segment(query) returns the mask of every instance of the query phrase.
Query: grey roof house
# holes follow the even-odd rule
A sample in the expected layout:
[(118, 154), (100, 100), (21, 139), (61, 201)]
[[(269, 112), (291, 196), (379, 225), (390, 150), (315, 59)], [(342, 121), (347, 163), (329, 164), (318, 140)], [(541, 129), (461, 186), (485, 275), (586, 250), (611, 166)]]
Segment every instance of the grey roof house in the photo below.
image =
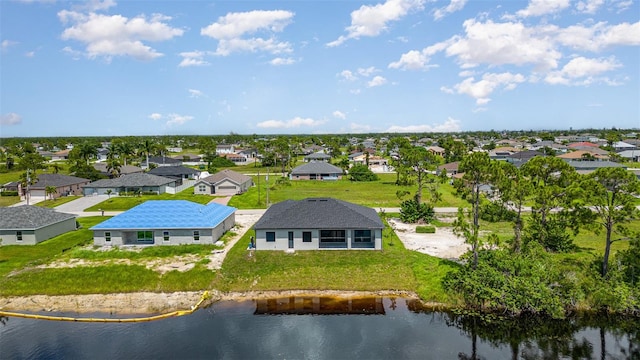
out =
[(59, 212), (52, 209), (29, 205), (23, 205), (14, 207), (4, 207), (0, 208), (0, 233), (1, 245), (34, 245), (51, 238), (76, 229), (76, 215)]
[(147, 172), (149, 174), (171, 178), (177, 180), (177, 185), (182, 184), (182, 180), (193, 179), (197, 179), (200, 175), (201, 171), (191, 168), (180, 165), (178, 166), (169, 166), (159, 167), (152, 169)]
[(83, 178), (60, 174), (39, 174), (37, 177), (37, 182), (29, 187), (30, 195), (33, 197), (46, 197), (46, 190), (47, 186), (52, 186), (56, 188), (56, 192), (50, 195), (54, 198), (70, 195), (82, 195), (82, 187), (90, 183), (92, 180)]
[(199, 180), (194, 185), (194, 194), (219, 195), (234, 195), (246, 192), (253, 184), (253, 179), (249, 176), (227, 169), (225, 169), (217, 173)]
[(300, 201), (288, 200), (272, 205), (254, 225), (256, 250), (281, 250), (360, 249), (382, 250), (382, 231), (384, 226), (380, 218), (374, 209), (331, 198), (308, 198)]
[(338, 180), (342, 178), (343, 173), (342, 169), (326, 162), (320, 161), (322, 162), (312, 162), (301, 165), (293, 169), (290, 174), (290, 180)]
[(123, 192), (133, 192), (137, 191), (144, 192), (154, 192), (158, 194), (169, 192), (176, 187), (176, 180), (146, 173), (134, 173), (111, 179), (103, 179), (92, 182), (82, 188), (85, 196), (96, 195), (105, 195), (110, 189), (112, 194), (117, 194)]
[(304, 157), (304, 162), (321, 161), (327, 162), (331, 160), (331, 156), (322, 152), (317, 152), (308, 155)]
[[(136, 166), (130, 165), (121, 165), (119, 169), (120, 176), (135, 173), (141, 173), (145, 171), (141, 168)], [(104, 162), (97, 162), (93, 164), (93, 167), (103, 175), (110, 177), (113, 175), (108, 171), (108, 165)]]

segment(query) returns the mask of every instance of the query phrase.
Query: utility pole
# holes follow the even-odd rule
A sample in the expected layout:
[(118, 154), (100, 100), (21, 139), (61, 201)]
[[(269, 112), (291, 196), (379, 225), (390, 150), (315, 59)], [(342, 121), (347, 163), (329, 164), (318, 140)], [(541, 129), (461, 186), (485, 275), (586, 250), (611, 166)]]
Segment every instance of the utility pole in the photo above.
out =
[(258, 170), (257, 176), (257, 180), (258, 196), (258, 205), (259, 205), (261, 200), (260, 193), (260, 171)]
[(267, 168), (266, 181), (266, 206), (268, 209), (269, 205), (269, 167)]

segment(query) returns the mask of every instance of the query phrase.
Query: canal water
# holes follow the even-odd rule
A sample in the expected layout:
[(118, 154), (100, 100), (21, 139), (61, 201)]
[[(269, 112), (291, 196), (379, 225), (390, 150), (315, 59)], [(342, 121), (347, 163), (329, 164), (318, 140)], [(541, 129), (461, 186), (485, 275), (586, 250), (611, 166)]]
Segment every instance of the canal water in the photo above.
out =
[[(190, 315), (143, 323), (90, 323), (64, 322), (15, 318), (0, 318), (0, 359), (564, 359), (640, 359), (640, 321), (628, 318), (594, 318), (583, 316), (561, 321), (544, 320), (537, 318), (510, 320), (491, 318), (482, 319), (425, 309), (415, 300), (377, 297), (345, 300), (320, 297), (290, 297), (278, 299), (235, 302), (223, 301), (199, 310)], [(111, 317), (103, 314), (88, 314), (92, 316)]]

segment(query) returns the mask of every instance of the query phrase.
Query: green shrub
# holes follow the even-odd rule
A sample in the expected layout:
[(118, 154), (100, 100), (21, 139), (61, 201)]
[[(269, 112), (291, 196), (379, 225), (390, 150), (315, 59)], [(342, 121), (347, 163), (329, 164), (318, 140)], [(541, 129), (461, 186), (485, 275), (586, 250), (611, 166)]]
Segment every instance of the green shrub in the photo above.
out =
[(370, 170), (367, 165), (359, 164), (353, 166), (349, 171), (349, 176), (351, 181), (376, 181), (380, 178)]
[(430, 223), (434, 219), (435, 215), (434, 210), (432, 205), (424, 203), (419, 204), (415, 199), (412, 199), (401, 202), (400, 220), (406, 223), (416, 223), (420, 221), (424, 221), (426, 223)]
[(417, 226), (416, 229), (416, 233), (429, 233), (431, 234), (436, 232), (436, 228), (433, 226)]
[(0, 196), (18, 196), (18, 191), (2, 191), (4, 192), (0, 192)]

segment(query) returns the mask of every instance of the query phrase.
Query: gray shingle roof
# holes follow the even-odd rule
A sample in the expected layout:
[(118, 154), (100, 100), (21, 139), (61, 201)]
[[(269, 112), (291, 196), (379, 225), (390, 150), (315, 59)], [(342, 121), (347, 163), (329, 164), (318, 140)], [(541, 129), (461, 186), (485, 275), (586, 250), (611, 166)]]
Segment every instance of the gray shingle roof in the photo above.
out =
[(299, 166), (295, 168), (290, 173), (296, 175), (305, 174), (341, 174), (343, 173), (342, 169), (326, 162), (311, 162)]
[(72, 176), (60, 174), (38, 174), (37, 177), (38, 181), (34, 184), (29, 187), (32, 189), (44, 189), (48, 186), (52, 186), (56, 187), (67, 186), (78, 184), (83, 184), (91, 181), (88, 179)]
[(192, 175), (197, 175), (201, 173), (200, 171), (195, 169), (182, 166), (166, 166), (162, 167), (158, 167), (147, 172), (150, 174), (161, 176), (171, 176)]
[(127, 187), (159, 186), (175, 182), (176, 180), (160, 176), (144, 173), (134, 173), (132, 174), (124, 175), (120, 177), (112, 179), (104, 179), (96, 181), (84, 186), (90, 188), (104, 188)]
[(70, 218), (75, 218), (75, 215), (66, 213), (58, 212), (52, 209), (29, 205), (20, 205), (22, 206), (10, 207), (4, 207), (0, 208), (0, 229), (13, 229), (17, 230), (24, 229), (36, 229), (66, 220)]
[(252, 177), (227, 169), (226, 169), (219, 172), (202, 179), (200, 180), (210, 184), (215, 184), (227, 179), (231, 180), (233, 182), (238, 184), (242, 184), (248, 181), (252, 181)]
[(288, 200), (272, 205), (254, 225), (254, 229), (333, 229), (337, 228), (344, 229), (381, 229), (385, 227), (374, 209), (331, 198), (309, 198), (300, 201)]

